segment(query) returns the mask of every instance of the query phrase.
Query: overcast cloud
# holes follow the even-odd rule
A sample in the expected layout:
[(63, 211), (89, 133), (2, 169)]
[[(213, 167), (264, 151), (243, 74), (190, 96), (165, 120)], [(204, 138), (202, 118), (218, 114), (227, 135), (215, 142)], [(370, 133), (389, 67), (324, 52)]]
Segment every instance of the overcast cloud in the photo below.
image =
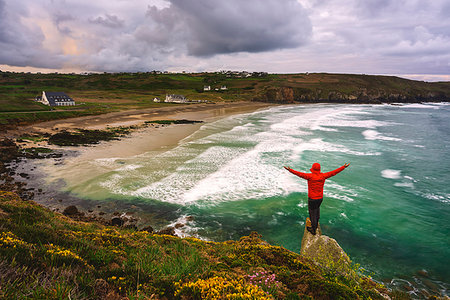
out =
[(90, 1), (86, 0), (0, 0), (0, 68), (27, 67), (87, 71), (132, 71), (165, 70), (208, 71), (223, 69), (278, 72), (329, 72), (412, 75), (429, 74), (438, 79), (450, 74), (450, 5), (448, 0), (248, 0), (137, 0), (133, 1), (113, 0)]

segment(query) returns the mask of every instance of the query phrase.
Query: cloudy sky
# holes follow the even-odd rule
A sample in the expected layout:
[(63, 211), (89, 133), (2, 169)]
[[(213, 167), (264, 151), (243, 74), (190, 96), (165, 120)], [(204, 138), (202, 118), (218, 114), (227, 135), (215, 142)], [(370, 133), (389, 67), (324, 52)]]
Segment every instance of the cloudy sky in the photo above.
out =
[(450, 0), (187, 0), (0, 0), (0, 69), (18, 71), (146, 71), (152, 70), (187, 71), (245, 70), (284, 73), (315, 72), (389, 74), (431, 81), (440, 80), (450, 80)]

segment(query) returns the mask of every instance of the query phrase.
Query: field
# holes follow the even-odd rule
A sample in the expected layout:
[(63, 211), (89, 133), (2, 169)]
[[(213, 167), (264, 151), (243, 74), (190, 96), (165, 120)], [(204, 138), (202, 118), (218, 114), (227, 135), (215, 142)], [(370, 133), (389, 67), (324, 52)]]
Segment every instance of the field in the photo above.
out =
[[(256, 74), (244, 76), (240, 74), (207, 73), (185, 74), (124, 73), (80, 75), (72, 74), (40, 74), (0, 72), (0, 124), (23, 124), (41, 121), (104, 113), (122, 110), (160, 107), (169, 104), (152, 102), (155, 97), (164, 99), (166, 94), (181, 94), (192, 100), (207, 100), (212, 102), (227, 101), (257, 101), (290, 103), (299, 102), (339, 102), (372, 103), (389, 102), (448, 101), (450, 97), (450, 82), (429, 83), (404, 79), (398, 77), (323, 73), (307, 74)], [(43, 91), (64, 91), (78, 103), (75, 107), (52, 108), (33, 101)], [(203, 92), (204, 85), (211, 85), (211, 91)], [(227, 90), (220, 90), (220, 86), (226, 86)]]

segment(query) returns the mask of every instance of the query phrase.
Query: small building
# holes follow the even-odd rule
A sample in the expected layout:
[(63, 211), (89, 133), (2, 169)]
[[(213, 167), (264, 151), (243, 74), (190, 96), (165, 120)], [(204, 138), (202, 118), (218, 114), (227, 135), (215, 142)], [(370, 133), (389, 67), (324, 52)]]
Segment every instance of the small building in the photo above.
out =
[(153, 99), (153, 103), (154, 102), (158, 103), (161, 102), (160, 98), (156, 97)]
[(47, 92), (43, 91), (42, 93), (42, 97), (36, 99), (38, 101), (46, 105), (53, 106), (73, 106), (75, 105), (75, 101), (65, 93), (63, 92)]
[(167, 94), (164, 102), (179, 103), (187, 103), (188, 101), (185, 96), (181, 95), (171, 94)]
[(220, 89), (221, 90), (227, 90), (227, 87), (224, 85), (222, 85)]
[(206, 91), (210, 91), (211, 90), (211, 86), (207, 85), (209, 86), (204, 86), (203, 90)]

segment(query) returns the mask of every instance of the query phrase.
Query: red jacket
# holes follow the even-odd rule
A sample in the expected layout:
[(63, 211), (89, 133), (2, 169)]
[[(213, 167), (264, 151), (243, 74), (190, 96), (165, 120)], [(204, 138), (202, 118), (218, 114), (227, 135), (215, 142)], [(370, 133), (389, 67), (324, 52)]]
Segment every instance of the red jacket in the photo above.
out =
[(323, 190), (324, 184), (326, 179), (331, 177), (337, 174), (345, 169), (345, 166), (341, 166), (341, 167), (329, 172), (323, 173), (320, 172), (320, 165), (316, 162), (311, 169), (310, 169), (312, 173), (305, 173), (299, 172), (289, 168), (288, 171), (308, 181), (308, 197), (311, 199), (319, 199), (323, 198)]

